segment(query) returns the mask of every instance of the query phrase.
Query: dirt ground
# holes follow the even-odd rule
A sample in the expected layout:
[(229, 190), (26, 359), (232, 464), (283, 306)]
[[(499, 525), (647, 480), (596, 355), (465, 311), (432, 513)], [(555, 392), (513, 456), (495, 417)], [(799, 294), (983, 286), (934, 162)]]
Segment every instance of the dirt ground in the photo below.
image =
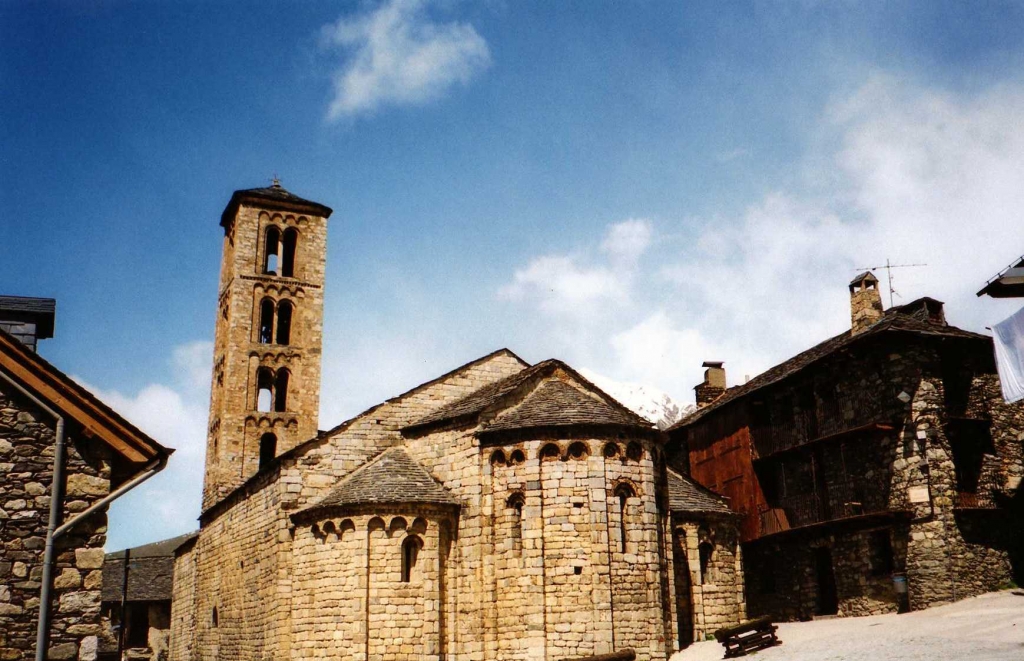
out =
[[(828, 619), (802, 623), (780, 623), (778, 633), (782, 645), (761, 651), (747, 657), (763, 661), (875, 661), (883, 660), (938, 661), (967, 659), (981, 661), (1024, 661), (1024, 590), (991, 593), (952, 604), (906, 614)], [(671, 661), (711, 661), (723, 658), (723, 647), (714, 640), (696, 644), (672, 656)]]

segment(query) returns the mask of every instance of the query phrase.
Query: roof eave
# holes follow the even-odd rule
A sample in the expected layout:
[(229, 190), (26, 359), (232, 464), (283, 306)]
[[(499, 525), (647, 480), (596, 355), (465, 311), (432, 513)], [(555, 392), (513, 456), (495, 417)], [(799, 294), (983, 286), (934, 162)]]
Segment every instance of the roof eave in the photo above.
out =
[(232, 224), (240, 206), (245, 205), (258, 206), (259, 208), (286, 211), (305, 212), (327, 219), (334, 211), (325, 205), (311, 201), (287, 200), (259, 194), (249, 190), (241, 190), (234, 192), (228, 204), (222, 213), (220, 225), (227, 231)]

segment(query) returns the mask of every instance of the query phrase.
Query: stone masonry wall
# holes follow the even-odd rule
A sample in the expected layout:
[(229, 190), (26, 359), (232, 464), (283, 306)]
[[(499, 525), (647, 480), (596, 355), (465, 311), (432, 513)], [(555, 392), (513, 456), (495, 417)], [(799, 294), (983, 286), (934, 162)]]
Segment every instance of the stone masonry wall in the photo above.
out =
[(186, 547), (177, 551), (174, 563), (171, 612), (169, 659), (191, 659), (194, 640), (193, 631), (195, 624), (195, 590), (196, 586), (195, 567), (194, 542), (190, 542)]
[[(42, 562), (51, 495), (55, 422), (19, 394), (7, 391), (8, 385), (0, 382), (0, 660), (16, 661), (34, 658), (35, 641), (42, 573)], [(52, 624), (48, 658), (90, 661), (96, 658), (98, 637), (101, 632), (100, 597), (106, 528), (106, 514), (101, 512), (80, 524), (58, 541), (54, 572)], [(66, 476), (64, 520), (85, 509), (110, 492), (110, 450), (96, 441), (88, 442), (69, 432), (66, 447)]]
[[(682, 610), (677, 626), (690, 628), (678, 631), (678, 639), (692, 642), (704, 640), (718, 629), (738, 624), (745, 619), (746, 611), (742, 574), (742, 554), (738, 539), (738, 530), (731, 520), (696, 520), (677, 514), (674, 518), (675, 540), (675, 574), (679, 589), (676, 598), (677, 607)], [(709, 544), (712, 551), (706, 570), (701, 576), (700, 543)]]

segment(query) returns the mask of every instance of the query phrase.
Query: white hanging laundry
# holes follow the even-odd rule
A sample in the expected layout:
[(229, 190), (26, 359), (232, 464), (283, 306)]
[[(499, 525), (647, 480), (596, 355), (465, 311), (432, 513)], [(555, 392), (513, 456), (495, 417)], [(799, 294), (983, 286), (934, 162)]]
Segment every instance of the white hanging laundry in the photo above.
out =
[(996, 362), (1002, 388), (1003, 396), (1006, 402), (1014, 402), (1024, 399), (1024, 307), (1012, 316), (993, 327)]

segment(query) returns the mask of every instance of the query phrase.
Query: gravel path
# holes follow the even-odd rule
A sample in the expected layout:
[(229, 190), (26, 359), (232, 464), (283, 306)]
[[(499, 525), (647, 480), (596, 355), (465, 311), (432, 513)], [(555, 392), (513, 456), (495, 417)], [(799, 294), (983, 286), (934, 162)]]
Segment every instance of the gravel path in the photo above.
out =
[[(760, 661), (877, 661), (884, 660), (917, 661), (939, 661), (968, 659), (982, 661), (1024, 661), (1024, 595), (1004, 591), (984, 595), (952, 604), (906, 614), (828, 619), (802, 623), (781, 623), (778, 632), (782, 645), (761, 651), (749, 657)], [(696, 644), (674, 655), (670, 661), (716, 661), (723, 658), (723, 648), (715, 640)]]

